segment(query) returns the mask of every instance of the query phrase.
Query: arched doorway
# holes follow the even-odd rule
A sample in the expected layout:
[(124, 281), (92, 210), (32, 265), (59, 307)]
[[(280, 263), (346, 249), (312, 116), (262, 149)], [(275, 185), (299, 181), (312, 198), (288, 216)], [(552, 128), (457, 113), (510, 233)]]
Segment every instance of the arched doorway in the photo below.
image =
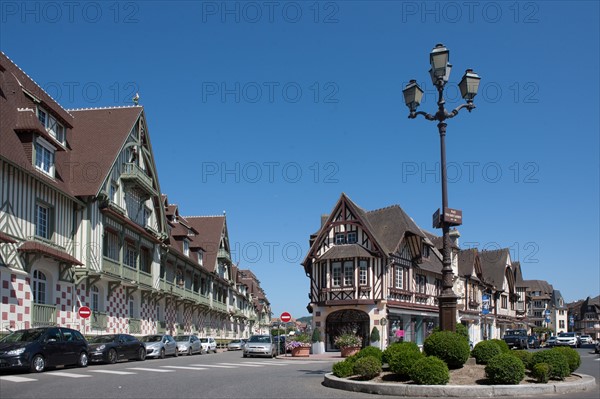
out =
[(342, 310), (336, 311), (328, 315), (326, 322), (326, 327), (325, 331), (326, 335), (325, 340), (327, 351), (332, 351), (339, 350), (335, 345), (334, 341), (335, 337), (349, 330), (356, 332), (356, 334), (363, 338), (363, 347), (369, 345), (369, 333), (370, 319), (367, 313), (359, 310), (351, 309)]

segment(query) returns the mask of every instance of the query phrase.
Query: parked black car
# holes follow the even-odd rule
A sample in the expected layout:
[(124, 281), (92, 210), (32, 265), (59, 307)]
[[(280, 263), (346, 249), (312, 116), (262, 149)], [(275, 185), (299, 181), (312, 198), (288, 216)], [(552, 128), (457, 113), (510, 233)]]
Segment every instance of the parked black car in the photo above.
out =
[(145, 345), (132, 335), (126, 334), (111, 334), (107, 335), (99, 335), (89, 340), (90, 356), (90, 361), (99, 361), (113, 364), (120, 360), (129, 360), (133, 359), (141, 361), (145, 360), (146, 356), (146, 350)]
[(87, 368), (89, 356), (88, 343), (80, 332), (69, 328), (57, 327), (42, 327), (15, 331), (0, 340), (0, 369), (15, 368), (28, 369), (32, 372), (42, 372), (49, 366), (76, 365)]
[(536, 349), (540, 348), (540, 342), (537, 336), (533, 335), (530, 335), (528, 338), (528, 347), (531, 348)]

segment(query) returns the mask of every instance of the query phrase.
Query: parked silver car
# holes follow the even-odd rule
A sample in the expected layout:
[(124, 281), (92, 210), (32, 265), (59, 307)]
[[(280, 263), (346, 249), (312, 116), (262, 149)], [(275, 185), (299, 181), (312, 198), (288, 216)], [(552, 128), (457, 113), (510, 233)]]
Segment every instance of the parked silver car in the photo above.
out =
[(250, 337), (243, 350), (243, 357), (245, 358), (249, 356), (258, 356), (275, 357), (276, 353), (276, 349), (274, 344), (273, 344), (271, 335), (254, 335)]
[(177, 344), (178, 350), (180, 354), (184, 354), (191, 355), (197, 353), (202, 353), (202, 348), (201, 343), (199, 339), (196, 335), (179, 335), (174, 338)]
[(144, 343), (147, 353), (146, 357), (164, 358), (168, 355), (178, 356), (178, 351), (176, 342), (172, 336), (167, 334), (162, 335), (157, 333), (156, 335), (148, 335), (141, 338), (140, 341)]
[(228, 351), (237, 350), (242, 350), (246, 342), (246, 340), (242, 339), (238, 340), (232, 340), (227, 346)]

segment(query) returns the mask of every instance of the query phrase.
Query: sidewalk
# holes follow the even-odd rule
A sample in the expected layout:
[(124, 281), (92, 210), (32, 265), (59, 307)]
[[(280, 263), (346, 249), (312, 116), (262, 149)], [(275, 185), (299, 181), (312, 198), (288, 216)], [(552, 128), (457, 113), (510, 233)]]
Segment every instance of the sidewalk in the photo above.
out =
[(320, 354), (312, 354), (308, 357), (292, 357), (289, 353), (285, 355), (282, 354), (275, 357), (278, 359), (303, 361), (309, 360), (320, 360), (324, 361), (339, 360), (343, 360), (340, 350), (335, 352), (327, 352)]

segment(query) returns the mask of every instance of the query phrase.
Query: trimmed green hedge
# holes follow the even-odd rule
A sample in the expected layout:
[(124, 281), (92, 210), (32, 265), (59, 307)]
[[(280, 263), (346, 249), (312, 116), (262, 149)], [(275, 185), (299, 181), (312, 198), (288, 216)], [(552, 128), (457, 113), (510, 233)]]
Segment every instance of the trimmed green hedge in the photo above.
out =
[(488, 364), (489, 360), (503, 352), (497, 343), (492, 341), (482, 341), (477, 343), (473, 350), (472, 350), (471, 354), (476, 360), (477, 364)]
[(485, 372), (486, 376), (493, 384), (508, 385), (515, 385), (520, 383), (525, 377), (525, 368), (521, 360), (510, 354), (506, 353), (502, 353), (492, 358), (485, 367)]
[(359, 375), (366, 379), (371, 379), (377, 376), (381, 373), (382, 369), (381, 361), (373, 356), (365, 356), (356, 360), (353, 367), (353, 371), (355, 375)]
[(550, 350), (557, 351), (563, 354), (566, 358), (568, 362), (570, 372), (572, 373), (580, 367), (581, 363), (581, 359), (579, 353), (574, 349), (570, 347), (555, 347)]
[(542, 383), (546, 383), (549, 381), (551, 368), (550, 367), (547, 363), (539, 363), (534, 366), (532, 371), (532, 375), (536, 380), (537, 382)]
[(490, 342), (495, 342), (500, 348), (502, 352), (503, 353), (507, 353), (511, 352), (511, 350), (508, 345), (504, 340), (500, 339), (491, 339)]
[(332, 371), (335, 376), (341, 378), (349, 377), (349, 376), (353, 375), (354, 369), (354, 362), (351, 362), (346, 359), (346, 360), (339, 362), (335, 363), (332, 368)]
[(440, 331), (431, 334), (425, 341), (423, 347), (424, 351), (427, 356), (434, 356), (446, 362), (449, 368), (458, 368), (462, 367), (469, 357), (470, 351), (469, 342), (460, 334), (448, 331)]
[(381, 363), (382, 361), (383, 353), (379, 348), (371, 346), (367, 346), (359, 351), (355, 356), (359, 357), (357, 358), (362, 358), (368, 356), (372, 356), (376, 358)]
[(410, 372), (414, 364), (419, 360), (425, 357), (418, 349), (416, 350), (408, 348), (404, 350), (393, 353), (388, 361), (389, 366), (391, 371), (400, 376), (405, 378), (410, 376)]
[(515, 350), (517, 351), (512, 351), (509, 353), (520, 359), (527, 370), (532, 370), (532, 366), (531, 362), (533, 355), (533, 353), (523, 350)]
[(407, 350), (413, 350), (420, 351), (420, 350), (417, 344), (413, 342), (396, 342), (389, 345), (383, 352), (382, 361), (389, 364), (389, 361), (392, 355), (392, 354), (400, 352)]
[(422, 385), (444, 385), (448, 383), (449, 379), (449, 370), (447, 365), (442, 359), (432, 356), (422, 358), (415, 363), (410, 371), (410, 378), (416, 383)]
[(562, 380), (570, 374), (569, 363), (566, 356), (562, 352), (552, 349), (550, 350), (543, 350), (538, 352), (534, 354), (530, 363), (532, 366), (532, 370), (538, 363), (547, 363), (550, 367), (550, 378), (554, 378)]

